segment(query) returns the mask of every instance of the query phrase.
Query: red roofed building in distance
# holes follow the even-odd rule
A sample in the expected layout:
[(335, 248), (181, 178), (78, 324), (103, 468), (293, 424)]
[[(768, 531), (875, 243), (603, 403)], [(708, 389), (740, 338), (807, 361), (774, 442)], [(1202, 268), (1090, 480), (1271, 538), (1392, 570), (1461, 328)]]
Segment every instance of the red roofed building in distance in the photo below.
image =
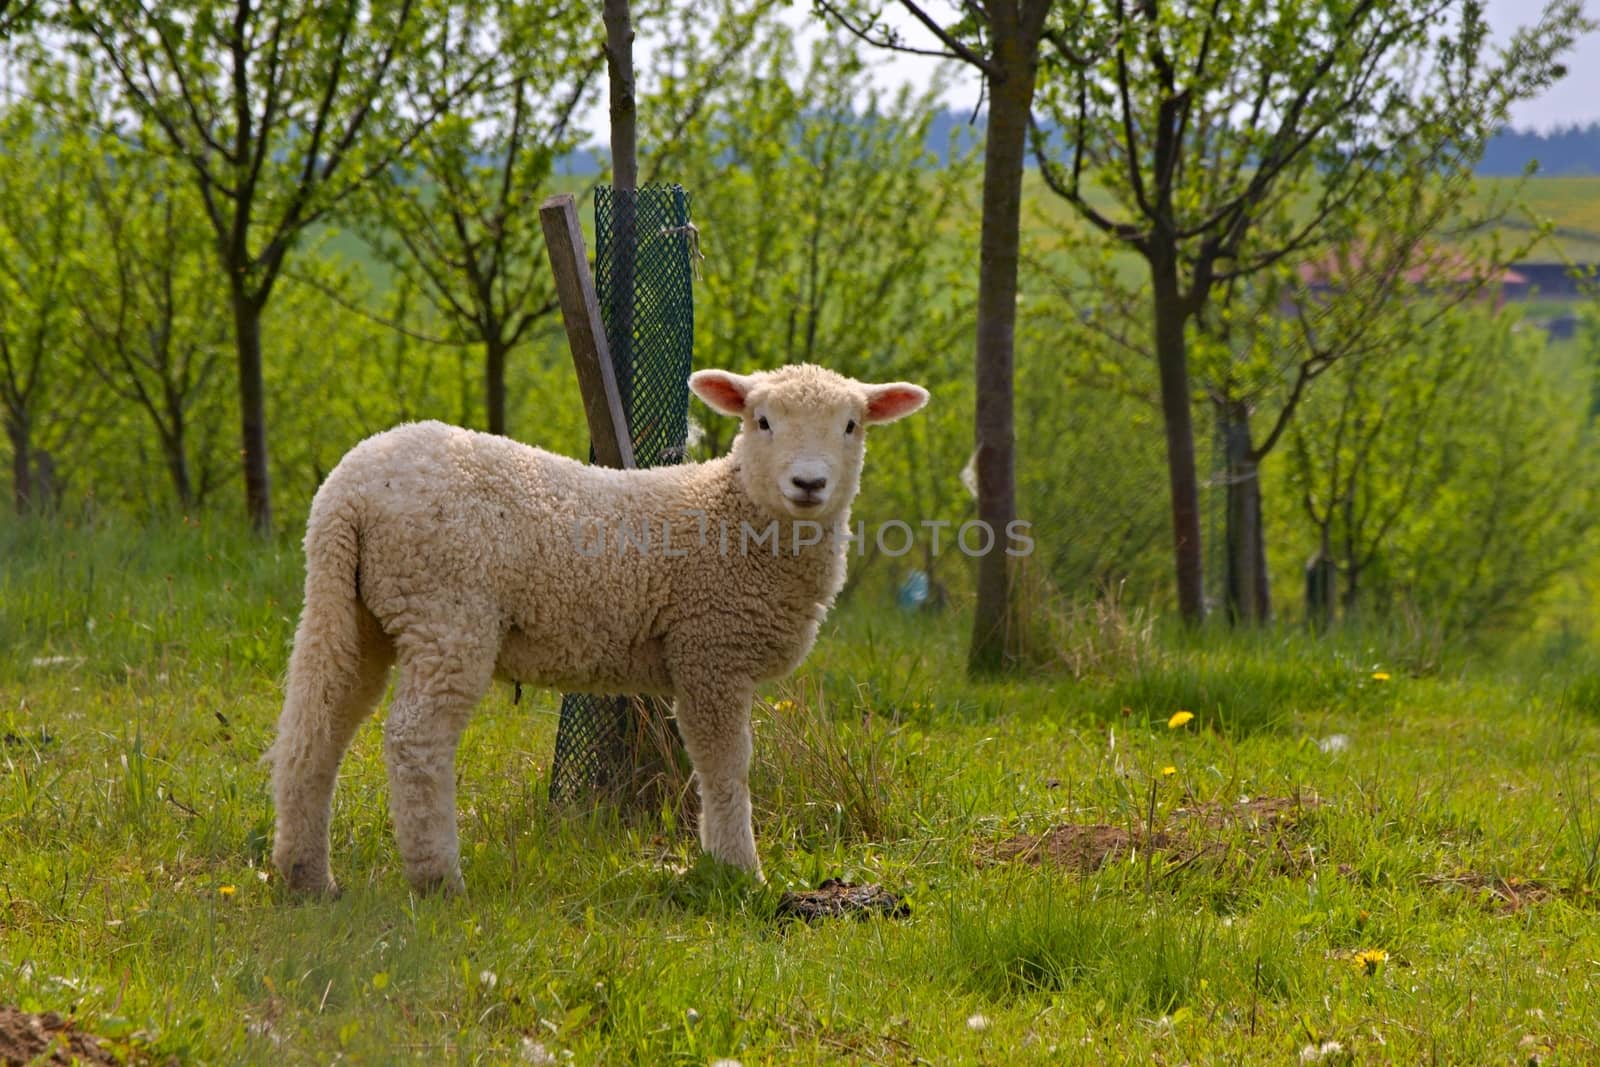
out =
[(1340, 292), (1354, 279), (1365, 281), (1387, 274), (1397, 274), (1404, 287), (1423, 295), (1441, 292), (1456, 296), (1468, 296), (1481, 301), (1492, 301), (1497, 309), (1508, 299), (1522, 299), (1529, 295), (1530, 280), (1516, 269), (1476, 258), (1458, 249), (1415, 246), (1411, 255), (1402, 260), (1399, 256), (1373, 257), (1368, 249), (1358, 248), (1341, 253), (1335, 250), (1318, 259), (1303, 262), (1295, 268), (1299, 280), (1312, 296), (1323, 297)]

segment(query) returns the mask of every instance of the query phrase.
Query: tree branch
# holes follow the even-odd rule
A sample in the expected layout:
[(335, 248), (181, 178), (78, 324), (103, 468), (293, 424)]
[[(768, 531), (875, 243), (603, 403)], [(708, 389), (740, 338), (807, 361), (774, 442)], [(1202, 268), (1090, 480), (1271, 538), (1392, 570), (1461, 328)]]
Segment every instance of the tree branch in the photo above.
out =
[(998, 69), (986, 58), (978, 55), (952, 38), (909, 0), (900, 0), (905, 7), (934, 31), (936, 35), (946, 46), (945, 50), (924, 49), (902, 44), (894, 31), (884, 31), (884, 35), (874, 36), (871, 26), (858, 25), (829, 0), (813, 0), (815, 6), (855, 37), (871, 47), (908, 54), (960, 61), (975, 67), (987, 77), (996, 77)]

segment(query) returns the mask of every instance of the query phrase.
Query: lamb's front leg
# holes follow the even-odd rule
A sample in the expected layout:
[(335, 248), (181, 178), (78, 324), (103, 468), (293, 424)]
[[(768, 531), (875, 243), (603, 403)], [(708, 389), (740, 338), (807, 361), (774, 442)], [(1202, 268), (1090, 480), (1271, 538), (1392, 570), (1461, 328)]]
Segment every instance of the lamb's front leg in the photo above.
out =
[(748, 775), (753, 746), (750, 716), (754, 684), (707, 678), (680, 678), (676, 713), (679, 730), (695, 770), (701, 802), (699, 835), (704, 850), (718, 859), (762, 877), (753, 834)]

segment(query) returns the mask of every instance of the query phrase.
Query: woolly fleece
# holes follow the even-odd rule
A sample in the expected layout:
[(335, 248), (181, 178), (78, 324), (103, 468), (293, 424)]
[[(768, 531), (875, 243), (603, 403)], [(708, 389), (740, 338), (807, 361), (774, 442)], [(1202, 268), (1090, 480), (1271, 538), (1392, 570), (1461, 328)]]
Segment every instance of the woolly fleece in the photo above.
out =
[[(273, 860), (291, 889), (334, 893), (329, 863), (329, 819), (337, 767), (355, 731), (381, 695), (395, 662), (400, 674), (383, 732), (394, 826), (407, 877), (417, 887), (462, 888), (455, 815), (455, 750), (469, 717), (495, 676), (577, 692), (670, 694), (702, 797), (700, 839), (710, 854), (760, 875), (746, 782), (751, 749), (750, 709), (757, 683), (787, 675), (802, 662), (844, 578), (849, 508), (859, 484), (867, 423), (892, 421), (923, 406), (928, 394), (914, 384), (867, 385), (808, 364), (747, 376), (704, 370), (690, 379), (697, 396), (743, 423), (729, 455), (704, 463), (631, 472), (591, 467), (508, 439), (431, 422), (404, 425), (360, 442), (334, 469), (314, 498), (307, 527), (305, 601), (291, 656), (285, 702), (270, 758), (278, 819)], [(752, 538), (775, 524), (777, 540)]]

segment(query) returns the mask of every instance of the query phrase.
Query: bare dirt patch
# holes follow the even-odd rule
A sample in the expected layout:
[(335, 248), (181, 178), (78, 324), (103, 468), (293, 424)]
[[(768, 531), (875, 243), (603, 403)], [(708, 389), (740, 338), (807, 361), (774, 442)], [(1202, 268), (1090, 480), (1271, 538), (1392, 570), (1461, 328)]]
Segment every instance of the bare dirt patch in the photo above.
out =
[(1177, 808), (1174, 815), (1217, 828), (1240, 826), (1255, 830), (1271, 829), (1299, 821), (1306, 812), (1321, 806), (1320, 798), (1313, 793), (1290, 797), (1259, 797), (1244, 799), (1232, 804), (1214, 801)]
[(1297, 825), (1306, 810), (1319, 804), (1314, 796), (1296, 797), (1260, 797), (1233, 803), (1205, 802), (1174, 809), (1170, 826), (1152, 831), (1107, 824), (1060, 824), (1040, 833), (1026, 833), (979, 846), (978, 859), (980, 863), (1007, 863), (1048, 864), (1081, 873), (1096, 872), (1111, 862), (1129, 860), (1153, 853), (1168, 874), (1202, 860), (1223, 861), (1235, 844), (1270, 845), (1277, 859), (1293, 867), (1290, 843), (1285, 840), (1286, 831)]
[(1468, 870), (1448, 875), (1429, 876), (1423, 879), (1423, 884), (1434, 888), (1467, 892), (1496, 910), (1512, 912), (1565, 894), (1546, 883), (1536, 879), (1525, 879), (1515, 876), (1505, 877)]
[(781, 919), (802, 919), (809, 922), (830, 918), (850, 917), (863, 918), (876, 914), (891, 918), (904, 918), (910, 916), (910, 908), (902, 898), (876, 884), (856, 885), (831, 878), (825, 880), (814, 890), (784, 893), (777, 907), (777, 917)]
[(0, 1064), (10, 1067), (39, 1064), (55, 1065), (86, 1064), (116, 1065), (120, 1062), (109, 1052), (102, 1048), (94, 1037), (77, 1030), (73, 1020), (53, 1012), (38, 1014), (24, 1012), (10, 1006), (0, 1006)]

